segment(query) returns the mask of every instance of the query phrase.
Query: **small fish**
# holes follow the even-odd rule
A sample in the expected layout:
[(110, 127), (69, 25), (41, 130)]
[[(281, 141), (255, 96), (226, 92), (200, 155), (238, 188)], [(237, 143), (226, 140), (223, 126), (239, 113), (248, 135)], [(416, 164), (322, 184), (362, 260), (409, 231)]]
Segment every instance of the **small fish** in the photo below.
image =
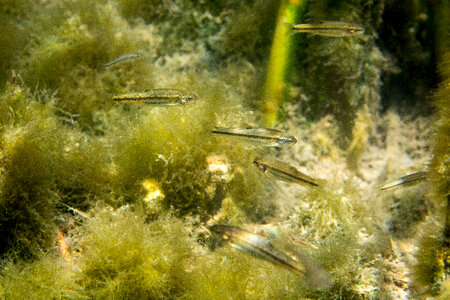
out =
[(280, 146), (286, 144), (294, 144), (298, 141), (292, 136), (288, 135), (282, 131), (274, 129), (262, 128), (251, 127), (245, 128), (225, 128), (217, 127), (211, 132), (218, 134), (231, 136), (241, 138), (244, 140), (249, 141), (267, 146)]
[(388, 184), (381, 187), (381, 191), (385, 190), (396, 187), (396, 186), (414, 184), (424, 181), (428, 178), (428, 172), (419, 172), (411, 174), (402, 177), (397, 181)]
[(262, 157), (254, 159), (254, 163), (262, 172), (266, 174), (268, 173), (273, 176), (281, 180), (293, 183), (297, 183), (309, 187), (315, 187), (319, 185), (317, 181), (311, 177), (299, 171), (294, 167), (288, 164), (271, 157)]
[(152, 89), (144, 92), (138, 93), (123, 94), (114, 96), (113, 99), (115, 102), (124, 103), (143, 103), (147, 104), (165, 106), (182, 105), (194, 102), (199, 98), (193, 93), (175, 89)]
[(67, 209), (87, 219), (91, 219), (90, 218), (87, 214), (64, 203), (60, 203), (65, 206), (66, 206)]
[(282, 266), (290, 270), (305, 274), (305, 267), (298, 261), (277, 249), (268, 241), (260, 236), (251, 233), (240, 228), (222, 224), (218, 224), (210, 227), (210, 230), (222, 236), (222, 240), (227, 241), (231, 246), (252, 256), (269, 261), (274, 264)]
[(356, 35), (363, 34), (365, 30), (361, 25), (342, 22), (329, 21), (325, 22), (322, 22), (318, 24), (288, 24), (291, 26), (293, 33), (310, 33), (318, 35), (326, 36), (331, 37), (344, 37)]
[(139, 58), (143, 56), (142, 55), (138, 53), (134, 52), (129, 52), (131, 53), (126, 53), (119, 56), (108, 62), (104, 64), (104, 67), (107, 68), (111, 66), (125, 62), (134, 60)]

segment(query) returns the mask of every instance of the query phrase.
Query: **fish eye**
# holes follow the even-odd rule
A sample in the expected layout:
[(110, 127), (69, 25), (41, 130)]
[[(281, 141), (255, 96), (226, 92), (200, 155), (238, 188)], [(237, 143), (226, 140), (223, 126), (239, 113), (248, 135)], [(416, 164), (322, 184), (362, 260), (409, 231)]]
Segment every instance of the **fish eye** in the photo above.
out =
[(255, 164), (258, 169), (264, 173), (265, 173), (266, 169), (265, 165), (255, 160), (253, 163)]
[(280, 139), (282, 144), (294, 144), (298, 141), (293, 137), (286, 136), (284, 137), (283, 137)]

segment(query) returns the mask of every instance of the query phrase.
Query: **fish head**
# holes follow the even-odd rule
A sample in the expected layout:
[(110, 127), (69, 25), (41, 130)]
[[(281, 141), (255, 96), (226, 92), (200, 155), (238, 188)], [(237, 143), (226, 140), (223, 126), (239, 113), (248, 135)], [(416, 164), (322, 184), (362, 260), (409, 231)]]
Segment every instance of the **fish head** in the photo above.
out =
[(253, 163), (254, 163), (261, 172), (265, 173), (267, 168), (267, 166), (262, 162), (260, 158), (256, 158)]
[(187, 104), (193, 102), (194, 102), (198, 99), (197, 95), (193, 94), (186, 94), (184, 95), (178, 99), (177, 103), (180, 104)]
[(279, 140), (278, 144), (280, 145), (289, 144), (293, 144), (297, 143), (297, 139), (296, 141), (295, 137), (286, 134), (282, 134), (279, 139)]
[(233, 236), (235, 235), (236, 228), (233, 227), (225, 224), (216, 224), (209, 227), (209, 230), (214, 233), (220, 235), (222, 241), (226, 241), (229, 242), (233, 240)]
[(227, 230), (227, 225), (221, 224), (216, 224), (211, 226), (210, 225), (209, 230), (212, 232), (218, 234), (224, 234)]
[(352, 26), (348, 26), (348, 28), (346, 30), (347, 35), (356, 35), (363, 34), (365, 32), (365, 28), (359, 25), (350, 25)]

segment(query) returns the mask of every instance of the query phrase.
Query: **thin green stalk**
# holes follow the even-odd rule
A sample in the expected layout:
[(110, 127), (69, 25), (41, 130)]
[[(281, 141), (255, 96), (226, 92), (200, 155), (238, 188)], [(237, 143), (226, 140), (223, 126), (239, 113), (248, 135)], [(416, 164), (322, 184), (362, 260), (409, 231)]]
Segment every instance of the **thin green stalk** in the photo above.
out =
[(304, 12), (305, 12), (308, 0), (283, 0), (280, 6), (268, 65), (267, 70), (263, 98), (263, 112), (265, 116), (264, 124), (268, 127), (272, 127), (276, 122), (280, 108), (285, 100), (288, 98), (289, 84), (291, 72), (291, 65), (292, 58), (296, 49), (294, 42), (290, 34), (291, 28), (286, 24), (302, 22)]

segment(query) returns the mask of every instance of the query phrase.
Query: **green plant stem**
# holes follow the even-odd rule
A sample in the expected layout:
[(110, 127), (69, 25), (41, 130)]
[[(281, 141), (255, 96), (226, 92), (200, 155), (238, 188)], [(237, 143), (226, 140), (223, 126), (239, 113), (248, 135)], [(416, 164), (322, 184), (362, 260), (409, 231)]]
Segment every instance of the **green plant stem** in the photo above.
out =
[(265, 116), (264, 123), (266, 127), (272, 127), (275, 123), (278, 117), (279, 110), (283, 103), (288, 98), (289, 83), (292, 63), (291, 65), (292, 58), (296, 49), (291, 34), (291, 28), (287, 24), (291, 23), (302, 22), (304, 12), (305, 12), (308, 0), (283, 0), (280, 6), (268, 65), (267, 70), (263, 96), (263, 105), (262, 109)]

